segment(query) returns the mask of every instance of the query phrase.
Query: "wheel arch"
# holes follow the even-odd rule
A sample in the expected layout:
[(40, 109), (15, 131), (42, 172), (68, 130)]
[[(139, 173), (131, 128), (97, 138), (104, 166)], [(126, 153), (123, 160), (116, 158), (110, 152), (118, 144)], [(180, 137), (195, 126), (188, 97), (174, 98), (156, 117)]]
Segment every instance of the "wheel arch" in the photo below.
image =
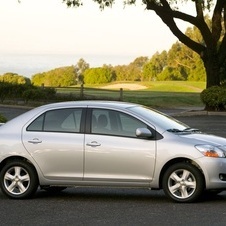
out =
[(193, 165), (202, 173), (204, 182), (204, 186), (206, 187), (206, 182), (204, 174), (200, 166), (195, 162), (190, 159), (181, 157), (182, 158), (178, 158), (172, 159), (165, 164), (162, 169), (160, 173), (159, 180), (159, 188), (163, 189), (162, 188), (162, 184), (163, 176), (168, 168), (174, 164), (183, 162), (185, 163), (189, 163)]
[(38, 173), (35, 167), (32, 163), (33, 162), (30, 162), (27, 158), (20, 156), (12, 156), (8, 157), (1, 162), (0, 165), (0, 172), (4, 166), (8, 163), (14, 161), (23, 161), (29, 163), (34, 170), (36, 174), (37, 180), (38, 178), (38, 184), (39, 182), (39, 178)]

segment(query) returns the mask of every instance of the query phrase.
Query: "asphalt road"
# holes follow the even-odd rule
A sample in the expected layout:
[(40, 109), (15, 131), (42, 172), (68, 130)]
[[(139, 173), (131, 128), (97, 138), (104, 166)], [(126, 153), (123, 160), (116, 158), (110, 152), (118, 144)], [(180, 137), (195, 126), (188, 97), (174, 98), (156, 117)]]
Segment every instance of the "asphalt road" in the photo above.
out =
[(68, 189), (57, 195), (48, 195), (47, 193), (39, 191), (33, 199), (27, 200), (10, 200), (4, 197), (0, 194), (0, 225), (31, 226), (41, 225), (45, 226), (64, 225), (91, 225), (121, 225), (125, 226), (140, 225), (149, 225), (158, 226), (173, 225), (177, 226), (196, 225), (220, 225), (225, 226), (226, 218), (226, 212), (225, 208), (226, 202), (226, 193), (213, 197), (208, 197), (198, 203), (192, 204), (179, 204), (170, 202), (164, 195), (162, 191), (158, 191), (118, 189), (76, 188), (78, 189)]
[[(49, 194), (46, 192), (38, 190), (34, 198), (27, 200), (13, 200), (6, 198), (0, 191), (0, 225), (12, 225), (31, 226), (41, 225), (45, 226), (64, 225), (121, 225), (153, 225), (158, 226), (171, 225), (181, 225), (185, 226), (202, 225), (206, 226), (211, 225), (226, 225), (226, 192), (223, 192), (216, 196), (204, 196), (200, 202), (189, 204), (182, 204), (174, 203), (167, 199), (162, 191), (154, 191), (139, 189), (118, 189), (96, 188), (69, 188), (59, 194)], [(176, 118), (193, 127), (201, 129), (202, 131), (226, 137), (226, 116), (181, 116)], [(0, 113), (4, 115), (9, 119), (25, 111), (25, 109), (4, 108), (0, 107)]]
[(226, 114), (225, 116), (221, 115), (195, 115), (191, 116), (184, 116), (174, 117), (177, 119), (185, 123), (190, 126), (190, 127), (199, 129), (204, 132), (220, 136), (226, 137)]

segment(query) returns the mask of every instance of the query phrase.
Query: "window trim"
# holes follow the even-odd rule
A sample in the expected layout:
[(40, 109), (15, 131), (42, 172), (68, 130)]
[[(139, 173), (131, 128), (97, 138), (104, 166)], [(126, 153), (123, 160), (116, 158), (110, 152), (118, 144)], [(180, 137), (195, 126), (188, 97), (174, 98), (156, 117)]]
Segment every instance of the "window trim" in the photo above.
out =
[[(91, 108), (87, 108), (86, 129), (85, 133), (88, 134), (96, 135), (109, 136), (122, 137), (126, 138), (139, 139), (146, 139), (151, 140), (162, 139), (163, 137), (159, 134), (157, 132), (154, 128), (150, 127), (147, 123), (133, 115), (126, 112), (109, 108), (103, 108), (93, 107)], [(149, 138), (142, 138), (131, 136), (122, 135), (118, 134), (111, 134), (105, 133), (107, 134), (101, 133), (93, 133), (91, 132), (92, 116), (92, 112), (95, 110), (112, 111), (123, 114), (128, 115), (128, 116), (133, 118), (145, 124), (149, 130), (153, 133), (153, 137)]]
[[(26, 125), (26, 131), (29, 132), (34, 132), (51, 133), (75, 133), (75, 134), (79, 133), (83, 133), (85, 132), (86, 116), (86, 109), (88, 108), (80, 107), (69, 107), (67, 108), (62, 108), (52, 109), (48, 109), (44, 112), (43, 112), (34, 119), (32, 121), (27, 127)], [(68, 131), (45, 131), (44, 129), (44, 125), (46, 117), (46, 114), (51, 111), (66, 110), (68, 109), (81, 110), (81, 118), (79, 127), (79, 131), (78, 132)], [(41, 117), (43, 116), (41, 128), (41, 130), (30, 130), (28, 129), (31, 124), (40, 117)]]

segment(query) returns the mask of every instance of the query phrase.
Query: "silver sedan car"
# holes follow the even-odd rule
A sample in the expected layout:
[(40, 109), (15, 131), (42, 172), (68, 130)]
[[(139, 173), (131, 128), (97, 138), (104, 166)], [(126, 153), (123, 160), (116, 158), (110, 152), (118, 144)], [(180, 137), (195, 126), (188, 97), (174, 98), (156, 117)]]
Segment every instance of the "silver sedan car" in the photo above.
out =
[(71, 102), (56, 103), (42, 106), (29, 111), (0, 126), (0, 186), (3, 193), (10, 198), (19, 199), (31, 197), (39, 187), (49, 192), (60, 191), (70, 186), (96, 186), (162, 189), (168, 197), (177, 202), (194, 202), (201, 196), (204, 191), (219, 191), (226, 190), (226, 139), (219, 137), (205, 134), (155, 110), (139, 105), (131, 103), (103, 101), (77, 101)]

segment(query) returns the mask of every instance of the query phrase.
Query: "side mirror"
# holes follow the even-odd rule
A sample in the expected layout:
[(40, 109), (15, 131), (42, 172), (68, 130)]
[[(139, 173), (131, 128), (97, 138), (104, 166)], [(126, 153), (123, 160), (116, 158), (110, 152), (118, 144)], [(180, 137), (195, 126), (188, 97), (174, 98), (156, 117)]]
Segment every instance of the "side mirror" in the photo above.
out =
[(145, 128), (137, 128), (136, 131), (136, 136), (142, 138), (149, 138), (153, 137), (153, 135), (151, 131), (149, 129)]

